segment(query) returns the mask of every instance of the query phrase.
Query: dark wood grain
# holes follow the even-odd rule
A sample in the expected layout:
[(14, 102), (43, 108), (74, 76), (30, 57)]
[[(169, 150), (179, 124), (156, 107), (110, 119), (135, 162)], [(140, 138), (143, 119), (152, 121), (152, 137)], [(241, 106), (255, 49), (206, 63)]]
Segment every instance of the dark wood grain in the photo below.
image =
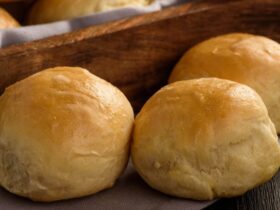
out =
[(48, 67), (59, 66), (81, 66), (88, 69), (95, 74), (111, 82), (122, 90), (130, 100), (137, 111), (147, 98), (166, 83), (167, 78), (173, 66), (184, 52), (193, 45), (209, 37), (230, 32), (247, 32), (265, 35), (279, 41), (280, 37), (280, 29), (279, 25), (280, 17), (280, 1), (273, 1), (266, 3), (255, 1), (234, 1), (226, 4), (213, 3), (215, 4), (197, 3), (189, 4), (152, 14), (98, 26), (94, 26), (75, 32), (43, 40), (5, 48), (0, 50), (0, 93), (7, 86), (23, 78)]

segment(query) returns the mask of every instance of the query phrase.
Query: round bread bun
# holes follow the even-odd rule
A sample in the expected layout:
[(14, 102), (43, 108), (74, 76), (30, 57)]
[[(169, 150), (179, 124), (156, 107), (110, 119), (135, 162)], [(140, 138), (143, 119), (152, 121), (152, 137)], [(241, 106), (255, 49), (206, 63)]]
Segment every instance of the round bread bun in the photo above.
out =
[(269, 118), (266, 107), (261, 99), (255, 91), (248, 87), (231, 81), (212, 78), (182, 81), (171, 84), (163, 88), (148, 100), (136, 118), (131, 152), (134, 165), (136, 169), (142, 177), (151, 187), (169, 195), (200, 200), (209, 200), (219, 197), (228, 197), (240, 195), (260, 184), (269, 180), (278, 170), (280, 163), (280, 150), (274, 125)]
[(280, 133), (280, 44), (265, 37), (246, 34), (235, 33), (221, 36), (202, 42), (188, 51), (177, 64), (170, 77), (169, 82), (173, 82), (188, 79), (192, 79), (204, 77), (216, 77), (231, 80), (245, 84), (254, 89), (262, 98), (267, 107), (270, 116), (275, 125), (277, 133)]
[(18, 27), (20, 26), (19, 24), (7, 11), (0, 7), (0, 29), (5, 29)]
[(131, 6), (136, 7), (142, 7), (150, 4), (155, 0), (90, 0), (92, 1), (84, 0), (38, 0), (34, 5), (31, 10), (28, 16), (27, 20), (28, 24), (39, 24), (57, 21), (76, 18), (77, 17), (89, 15), (94, 13), (106, 11), (111, 10), (118, 8)]
[(134, 120), (134, 115), (131, 105), (121, 91), (105, 81), (93, 75), (83, 68), (57, 67), (37, 73), (7, 88), (0, 99), (0, 184), (10, 192), (38, 201), (48, 202), (79, 197), (95, 193), (113, 186), (116, 180), (124, 170), (128, 161), (130, 136)]

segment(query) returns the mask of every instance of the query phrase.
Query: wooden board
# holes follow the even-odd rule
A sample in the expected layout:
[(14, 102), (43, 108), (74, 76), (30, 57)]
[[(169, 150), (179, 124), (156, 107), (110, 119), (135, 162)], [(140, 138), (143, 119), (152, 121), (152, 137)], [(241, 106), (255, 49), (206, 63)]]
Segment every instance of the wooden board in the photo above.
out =
[(88, 69), (95, 74), (109, 81), (121, 89), (131, 101), (137, 112), (148, 97), (165, 84), (171, 69), (185, 51), (195, 44), (209, 37), (230, 32), (246, 32), (264, 35), (280, 41), (280, 2), (276, 0), (264, 1), (215, 1), (211, 0), (187, 4), (177, 7), (168, 9), (164, 11), (102, 25), (89, 27), (79, 31), (39, 41), (9, 47), (0, 50), (0, 93), (9, 85), (23, 78), (48, 67), (59, 66), (80, 66)]

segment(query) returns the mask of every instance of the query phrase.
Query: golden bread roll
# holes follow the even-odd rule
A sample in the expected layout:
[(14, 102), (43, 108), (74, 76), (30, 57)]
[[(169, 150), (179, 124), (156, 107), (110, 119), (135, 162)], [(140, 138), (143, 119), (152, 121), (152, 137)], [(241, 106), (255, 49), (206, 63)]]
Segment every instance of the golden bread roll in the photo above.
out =
[(92, 1), (86, 0), (38, 0), (34, 5), (31, 10), (28, 16), (27, 20), (28, 24), (38, 24), (70, 19), (77, 17), (89, 15), (94, 13), (101, 12), (118, 8), (131, 6), (136, 7), (141, 7), (149, 5), (153, 0), (90, 0)]
[(163, 88), (148, 100), (136, 118), (131, 153), (135, 168), (146, 182), (153, 188), (170, 195), (186, 198), (202, 200), (209, 200), (218, 197), (228, 197), (240, 195), (256, 186), (269, 180), (278, 170), (280, 163), (280, 149), (274, 125), (269, 118), (266, 107), (257, 93), (249, 87), (231, 81), (212, 78), (175, 82)]
[(267, 107), (270, 116), (276, 127), (277, 133), (280, 133), (280, 46), (277, 42), (261, 36), (256, 36), (248, 34), (229, 34), (210, 39), (199, 44), (188, 51), (182, 58), (176, 66), (171, 75), (169, 81), (170, 83), (181, 80), (205, 77), (216, 77), (231, 80), (245, 84), (254, 89), (262, 98)]
[(47, 202), (84, 196), (98, 192), (104, 189), (112, 187), (127, 165), (129, 150), (129, 142), (134, 119), (132, 107), (122, 92), (107, 82), (80, 68), (64, 67), (57, 67), (37, 73), (7, 88), (0, 99), (0, 185), (11, 192), (34, 200)]
[(0, 7), (0, 29), (5, 29), (19, 27), (19, 24), (7, 11)]

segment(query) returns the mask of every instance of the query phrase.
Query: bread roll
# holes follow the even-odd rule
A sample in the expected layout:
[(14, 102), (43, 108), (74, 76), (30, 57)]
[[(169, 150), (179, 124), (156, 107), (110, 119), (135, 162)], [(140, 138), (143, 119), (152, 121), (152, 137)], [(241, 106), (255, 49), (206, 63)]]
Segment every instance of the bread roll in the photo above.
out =
[(264, 37), (247, 34), (241, 34), (237, 33), (220, 36), (203, 42), (188, 51), (182, 58), (173, 71), (168, 82), (173, 82), (181, 80), (205, 77), (215, 77), (232, 80), (238, 82), (243, 83), (254, 89), (262, 98), (267, 107), (270, 116), (276, 127), (277, 133), (280, 133), (280, 45), (274, 41)]
[(182, 81), (171, 84), (163, 88), (148, 100), (136, 118), (131, 152), (134, 165), (141, 176), (151, 187), (169, 195), (200, 200), (209, 200), (218, 197), (228, 197), (240, 195), (256, 186), (269, 180), (278, 170), (280, 163), (280, 149), (275, 128), (268, 115), (267, 110), (263, 102), (256, 92), (244, 85), (226, 80), (212, 78)]
[(0, 29), (5, 29), (19, 27), (19, 24), (7, 11), (0, 7)]
[(155, 0), (90, 0), (92, 1), (86, 0), (38, 0), (34, 5), (29, 14), (28, 19), (28, 24), (38, 24), (70, 19), (81, 16), (89, 15), (95, 13), (114, 9), (118, 8), (131, 6), (136, 7), (140, 7), (148, 5)]
[(127, 165), (130, 135), (134, 119), (132, 107), (124, 95), (116, 88), (109, 83), (80, 68), (62, 67), (57, 67), (40, 72), (7, 88), (0, 100), (0, 184), (10, 192), (38, 201), (47, 202), (84, 196), (95, 193), (113, 186), (115, 182)]

